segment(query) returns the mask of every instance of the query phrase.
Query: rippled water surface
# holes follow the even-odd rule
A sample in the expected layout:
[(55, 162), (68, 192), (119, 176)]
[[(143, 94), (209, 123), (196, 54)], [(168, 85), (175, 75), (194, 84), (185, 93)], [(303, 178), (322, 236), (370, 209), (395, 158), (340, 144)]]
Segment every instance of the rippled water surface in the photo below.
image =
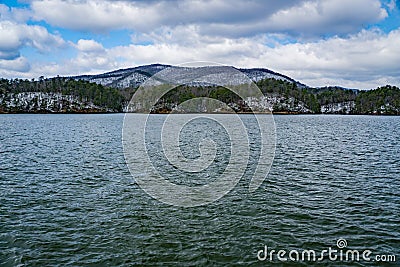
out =
[[(348, 249), (372, 250), (374, 254), (392, 254), (398, 257), (395, 266), (400, 264), (400, 117), (348, 116), (274, 116), (277, 129), (276, 155), (269, 175), (260, 188), (253, 193), (248, 193), (249, 171), (230, 193), (210, 205), (191, 208), (180, 208), (169, 206), (151, 198), (134, 182), (125, 163), (121, 139), (123, 114), (97, 115), (0, 115), (0, 266), (56, 266), (169, 265), (267, 265), (271, 263), (258, 261), (256, 253), (266, 245), (271, 249), (297, 250), (312, 249), (319, 251), (332, 247), (337, 249), (336, 242), (339, 238), (346, 239)], [(219, 127), (204, 123), (204, 132), (199, 125), (198, 133), (213, 138), (224, 135), (212, 134)], [(217, 168), (226, 166), (224, 155), (230, 151), (225, 146), (216, 144), (219, 149)], [(340, 266), (347, 265), (373, 265), (377, 263), (359, 262), (336, 263), (325, 259), (324, 265)], [(189, 159), (197, 151), (190, 142), (183, 141)], [(286, 265), (310, 265), (310, 262), (290, 262)], [(210, 168), (210, 180), (219, 170)], [(184, 179), (181, 174), (170, 179)], [(186, 129), (189, 136), (194, 132)]]

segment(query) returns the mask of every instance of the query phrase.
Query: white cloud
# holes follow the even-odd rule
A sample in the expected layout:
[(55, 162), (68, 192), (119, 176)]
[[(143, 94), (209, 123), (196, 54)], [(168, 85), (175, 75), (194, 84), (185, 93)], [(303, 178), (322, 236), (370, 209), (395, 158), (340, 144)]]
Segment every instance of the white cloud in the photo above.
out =
[(329, 0), (294, 0), (278, 1), (238, 0), (233, 3), (227, 0), (220, 0), (198, 1), (193, 0), (177, 1), (120, 1), (68, 0), (34, 0), (31, 5), (37, 20), (44, 20), (53, 25), (76, 30), (87, 31), (104, 32), (116, 29), (128, 29), (144, 33), (158, 30), (163, 27), (172, 28), (193, 25), (197, 27), (200, 34), (209, 36), (232, 37), (236, 38), (253, 36), (263, 33), (287, 33), (295, 35), (313, 36), (351, 33), (359, 30), (365, 25), (379, 21), (388, 15), (379, 0)]
[(29, 18), (31, 13), (28, 9), (14, 8), (10, 8), (0, 3), (0, 64), (1, 74), (8, 77), (11, 73), (18, 72), (22, 73), (30, 71), (31, 66), (27, 58), (21, 55), (20, 50), (25, 47), (31, 47), (42, 53), (50, 52), (54, 47), (62, 47), (65, 43), (63, 39), (60, 36), (49, 33), (46, 28), (36, 25), (28, 25), (25, 21)]
[(0, 59), (0, 74), (5, 72), (5, 76), (9, 76), (6, 74), (10, 74), (16, 72), (26, 72), (30, 70), (30, 65), (26, 58), (24, 57), (19, 57), (9, 60)]
[[(16, 11), (0, 4), (0, 70), (0, 76), (11, 77), (30, 77), (100, 73), (120, 68), (153, 63), (176, 64), (189, 61), (212, 61), (240, 67), (264, 67), (283, 73), (312, 86), (335, 85), (350, 87), (370, 88), (387, 83), (400, 85), (400, 72), (397, 67), (400, 60), (400, 29), (386, 34), (378, 30), (362, 30), (367, 25), (380, 21), (389, 15), (379, 0), (340, 0), (274, 1), (240, 0), (233, 3), (223, 0), (149, 1), (33, 0), (31, 4), (33, 16), (36, 20), (43, 20), (53, 26), (98, 33), (118, 29), (133, 29), (131, 34), (132, 44), (105, 48), (100, 41), (104, 35), (96, 41), (90, 38), (67, 43), (77, 54), (71, 58), (57, 60), (57, 54), (52, 55), (53, 61), (29, 62), (19, 54), (22, 47), (31, 46), (42, 53), (67, 44), (60, 36), (49, 33), (45, 27), (17, 22)], [(25, 9), (21, 14), (28, 14)]]
[[(211, 61), (239, 67), (264, 67), (283, 73), (312, 86), (337, 85), (356, 88), (369, 89), (388, 83), (396, 85), (400, 85), (398, 62), (400, 62), (400, 29), (392, 31), (387, 34), (377, 30), (363, 30), (347, 37), (333, 37), (323, 40), (311, 40), (301, 43), (295, 43), (281, 44), (275, 41), (275, 46), (271, 47), (264, 45), (276, 36), (263, 35), (247, 38), (232, 38), (202, 37), (195, 26), (190, 27), (177, 27), (173, 29), (165, 28), (159, 31), (157, 39), (150, 34), (145, 37), (156, 39), (155, 43), (147, 45), (134, 44), (106, 48), (100, 43), (91, 39), (81, 39), (70, 45), (78, 51), (76, 57), (59, 62), (33, 62), (30, 72), (21, 76), (28, 77), (87, 74), (100, 73), (120, 68), (153, 63), (177, 64), (190, 61)], [(0, 60), (0, 69), (8, 69), (8, 71), (0, 71), (0, 75), (15, 76), (20, 77), (22, 72), (30, 70), (26, 58), (17, 57), (12, 60)], [(21, 40), (9, 37), (7, 42), (2, 42), (3, 52), (5, 47), (14, 47)]]
[(400, 47), (397, 45), (400, 40), (400, 29), (385, 34), (379, 31), (373, 30), (368, 31), (364, 30), (357, 34), (351, 35), (348, 39), (336, 37), (321, 41), (302, 44), (299, 43), (280, 46), (263, 54), (263, 58), (274, 63), (276, 69), (303, 81), (312, 86), (319, 86), (336, 84), (351, 87), (371, 88), (387, 83), (400, 84), (400, 71), (398, 67), (398, 62), (400, 62)]
[[(269, 35), (260, 35), (255, 37), (234, 39), (224, 38), (211, 38), (203, 40), (195, 28), (185, 30), (178, 31), (177, 35), (185, 35), (192, 41), (188, 42), (158, 42), (148, 45), (141, 45), (135, 44), (106, 48), (96, 41), (82, 39), (73, 45), (78, 51), (76, 57), (60, 62), (33, 63), (30, 72), (31, 77), (63, 75), (92, 74), (138, 65), (156, 63), (177, 64), (190, 61), (211, 61), (239, 67), (264, 67), (286, 74), (311, 86), (337, 85), (354, 88), (370, 89), (387, 83), (396, 85), (400, 85), (398, 62), (400, 62), (400, 49), (398, 45), (400, 38), (400, 29), (391, 32), (386, 34), (378, 30), (363, 30), (347, 38), (341, 37), (333, 37), (325, 40), (311, 41), (300, 43), (278, 44), (274, 47), (269, 47), (262, 44), (268, 41)], [(159, 37), (164, 40), (171, 37)], [(14, 70), (21, 71), (23, 67)], [(0, 68), (4, 67), (0, 63)]]
[(75, 30), (102, 32), (117, 29), (127, 28), (131, 29), (135, 27), (145, 27), (150, 24), (156, 23), (159, 17), (157, 13), (154, 12), (153, 8), (141, 8), (140, 5), (135, 5), (127, 1), (74, 1), (52, 0), (42, 0), (38, 1), (34, 1), (30, 4), (35, 14), (35, 17), (39, 20), (43, 19), (52, 24), (58, 26)]
[(96, 73), (137, 65), (156, 63), (177, 64), (190, 61), (209, 61), (222, 63), (239, 67), (262, 67), (274, 70), (290, 76), (312, 86), (336, 85), (367, 89), (388, 83), (400, 85), (398, 63), (400, 59), (400, 47), (397, 45), (400, 39), (400, 29), (386, 34), (378, 30), (364, 30), (347, 38), (333, 37), (325, 40), (279, 45), (272, 47), (263, 45), (269, 36), (259, 36), (251, 38), (227, 39), (208, 39), (203, 42), (196, 29), (180, 32), (193, 41), (185, 43), (168, 43), (162, 42), (149, 45), (140, 45), (134, 44), (106, 49), (93, 40), (79, 40), (76, 46), (81, 49), (77, 57), (63, 64), (64, 70), (70, 70), (69, 74)]
[(377, 22), (382, 20), (388, 16), (387, 12), (381, 5), (380, 1), (376, 0), (337, 0), (333, 1), (309, 1), (305, 2), (301, 5), (292, 7), (288, 9), (281, 10), (268, 19), (268, 24), (271, 29), (282, 30), (286, 30), (296, 34), (310, 35), (330, 33), (342, 34), (350, 33), (359, 29), (364, 25)]
[(4, 4), (0, 4), (0, 20), (9, 20), (22, 23), (23, 22), (27, 21), (32, 15), (32, 11), (28, 9), (24, 8), (10, 8)]
[[(64, 42), (61, 37), (49, 34), (45, 28), (38, 26), (34, 26), (18, 24), (8, 21), (0, 21), (0, 68), (4, 76), (8, 76), (15, 71), (18, 72), (26, 72), (30, 71), (30, 65), (27, 59), (20, 55), (20, 49), (25, 46), (30, 46), (37, 49), (38, 51), (43, 52), (49, 51), (54, 47), (62, 46)], [(13, 75), (18, 77), (21, 75)]]
[(72, 45), (78, 50), (77, 56), (67, 61), (65, 66), (67, 70), (69, 69), (75, 71), (75, 73), (70, 73), (73, 74), (90, 72), (92, 73), (111, 69), (117, 66), (114, 59), (108, 55), (106, 50), (103, 45), (98, 42), (94, 40), (80, 39), (77, 43)]
[(91, 40), (79, 39), (75, 47), (80, 51), (89, 53), (92, 52), (92, 53), (103, 52), (105, 51), (104, 47), (99, 43), (93, 40)]

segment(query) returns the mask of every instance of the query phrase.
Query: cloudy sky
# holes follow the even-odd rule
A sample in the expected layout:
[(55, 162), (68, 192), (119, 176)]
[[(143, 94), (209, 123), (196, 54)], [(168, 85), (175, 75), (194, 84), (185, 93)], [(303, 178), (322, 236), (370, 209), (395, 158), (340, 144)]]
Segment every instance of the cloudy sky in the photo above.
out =
[(387, 84), (400, 86), (400, 0), (243, 0), (231, 1), (227, 0), (109, 1), (79, 0), (8, 0), (0, 2), (0, 77), (11, 78), (37, 78), (41, 76), (71, 75), (100, 73), (116, 69), (154, 63), (175, 64), (194, 61), (210, 61), (240, 67), (264, 67), (287, 75), (311, 86), (337, 85), (354, 88), (368, 89)]

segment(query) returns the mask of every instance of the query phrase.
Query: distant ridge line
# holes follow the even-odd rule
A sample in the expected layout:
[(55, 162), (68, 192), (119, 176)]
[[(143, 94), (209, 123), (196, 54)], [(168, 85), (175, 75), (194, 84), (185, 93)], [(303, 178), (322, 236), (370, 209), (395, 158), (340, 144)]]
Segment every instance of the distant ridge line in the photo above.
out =
[[(67, 77), (77, 80), (85, 80), (106, 86), (120, 88), (140, 86), (146, 79), (152, 76), (156, 73), (167, 68), (182, 68), (184, 67), (157, 63), (152, 64), (137, 66), (138, 67), (123, 68), (103, 73), (90, 75), (80, 75)], [(286, 75), (264, 68), (238, 68), (233, 66), (231, 67), (245, 74), (252, 80), (256, 82), (262, 79), (271, 78), (288, 81), (294, 83), (298, 86), (304, 88), (308, 87), (308, 86)], [(208, 67), (212, 68), (221, 66), (201, 66), (204, 67)]]

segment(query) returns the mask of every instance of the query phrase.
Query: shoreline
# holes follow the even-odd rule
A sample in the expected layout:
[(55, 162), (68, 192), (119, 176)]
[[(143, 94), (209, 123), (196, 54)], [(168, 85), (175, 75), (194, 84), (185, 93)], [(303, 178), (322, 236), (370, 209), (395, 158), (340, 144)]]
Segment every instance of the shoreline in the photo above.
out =
[(11, 115), (20, 114), (43, 115), (53, 115), (51, 114), (57, 115), (62, 114), (71, 115), (75, 114), (79, 115), (88, 114), (86, 115), (97, 114), (148, 114), (157, 115), (180, 114), (227, 114), (244, 114), (267, 115), (335, 115), (356, 116), (400, 116), (400, 114), (375, 114), (361, 113), (357, 114), (337, 113), (309, 113), (287, 112), (235, 112), (237, 113), (229, 112), (196, 112), (198, 113), (193, 112), (183, 113), (184, 112), (175, 113), (159, 112), (155, 113), (135, 112), (76, 112), (6, 112), (0, 111), (0, 115)]

